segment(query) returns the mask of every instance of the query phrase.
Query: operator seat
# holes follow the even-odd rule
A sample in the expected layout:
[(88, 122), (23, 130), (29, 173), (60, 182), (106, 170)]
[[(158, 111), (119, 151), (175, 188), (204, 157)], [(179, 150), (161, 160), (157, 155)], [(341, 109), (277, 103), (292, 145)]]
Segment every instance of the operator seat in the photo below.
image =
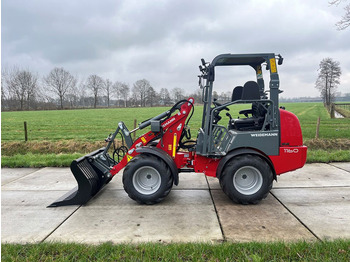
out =
[(237, 100), (240, 100), (242, 97), (243, 86), (237, 86), (233, 89), (232, 94), (232, 96), (231, 101), (233, 102)]
[[(247, 110), (242, 110), (238, 113), (243, 114), (248, 118), (242, 118), (234, 120), (231, 124), (231, 129), (235, 129), (240, 131), (261, 130), (265, 119), (265, 116), (267, 111), (262, 102), (252, 102), (252, 108)], [(259, 89), (259, 85), (254, 81), (247, 81), (243, 87), (241, 100), (249, 101), (252, 100), (261, 100)], [(251, 117), (248, 117), (248, 114), (251, 114)]]

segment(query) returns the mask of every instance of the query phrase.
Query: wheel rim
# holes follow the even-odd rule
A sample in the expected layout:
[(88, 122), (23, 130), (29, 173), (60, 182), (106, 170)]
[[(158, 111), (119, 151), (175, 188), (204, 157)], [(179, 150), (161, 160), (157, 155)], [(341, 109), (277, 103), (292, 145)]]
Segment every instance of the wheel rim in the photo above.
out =
[(159, 188), (161, 184), (161, 177), (159, 173), (155, 168), (148, 166), (144, 167), (142, 167), (136, 170), (133, 177), (133, 184), (136, 190), (140, 193), (145, 195), (149, 195), (155, 193)]
[(239, 193), (246, 195), (251, 195), (257, 192), (261, 188), (263, 183), (263, 179), (262, 175), (260, 171), (254, 167), (250, 166), (245, 166), (243, 167), (242, 167), (236, 171), (233, 177), (233, 182), (234, 186)]

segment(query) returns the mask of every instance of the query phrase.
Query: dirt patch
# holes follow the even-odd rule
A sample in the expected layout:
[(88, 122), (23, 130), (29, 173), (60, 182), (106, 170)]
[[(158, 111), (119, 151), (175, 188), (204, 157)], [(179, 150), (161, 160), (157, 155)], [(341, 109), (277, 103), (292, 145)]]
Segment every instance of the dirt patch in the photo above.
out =
[(64, 153), (89, 153), (98, 149), (105, 146), (107, 144), (102, 141), (98, 141), (94, 142), (66, 140), (60, 141), (45, 141), (11, 142), (2, 142), (1, 145), (2, 151), (2, 155), (10, 156), (18, 154), (25, 154), (29, 152), (36, 154), (48, 154), (53, 153), (57, 154)]
[[(2, 155), (8, 156), (12, 156), (18, 154), (25, 154), (29, 152), (36, 154), (59, 154), (61, 153), (66, 154), (79, 153), (86, 154), (96, 150), (107, 145), (104, 141), (86, 141), (64, 140), (59, 141), (39, 141), (17, 142), (1, 142)], [(305, 141), (304, 144), (310, 149), (318, 150), (319, 149), (327, 151), (328, 150), (350, 150), (350, 139), (311, 139)]]
[(318, 150), (316, 149), (327, 150), (350, 150), (350, 139), (345, 139), (341, 138), (343, 139), (312, 139), (305, 141), (304, 145), (308, 146), (309, 149), (313, 149)]

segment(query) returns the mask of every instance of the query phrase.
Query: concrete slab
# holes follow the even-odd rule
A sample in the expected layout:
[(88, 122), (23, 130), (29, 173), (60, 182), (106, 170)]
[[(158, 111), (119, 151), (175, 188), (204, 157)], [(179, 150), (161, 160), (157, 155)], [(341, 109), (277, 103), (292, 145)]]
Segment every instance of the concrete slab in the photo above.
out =
[[(348, 172), (350, 172), (350, 162), (340, 162), (336, 163), (330, 163), (330, 165), (331, 165), (344, 170)], [(349, 153), (350, 155), (350, 152)]]
[(143, 242), (147, 241), (158, 242), (167, 242), (218, 241), (222, 241), (222, 235), (215, 211), (209, 192), (206, 190), (173, 190), (163, 202), (159, 204), (150, 206), (140, 205), (129, 198), (123, 190), (106, 190), (87, 205), (82, 207), (75, 213), (46, 240), (49, 241), (77, 242), (82, 243), (95, 243), (109, 241), (116, 243), (125, 242)]
[(295, 171), (290, 172), (283, 174), (277, 178), (277, 182), (275, 182), (273, 188), (301, 187), (321, 187), (344, 186), (350, 186), (350, 176), (349, 172), (328, 164), (316, 163), (314, 164), (307, 164), (302, 168)]
[(220, 190), (213, 190), (212, 193), (225, 238), (229, 241), (239, 242), (260, 241), (286, 241), (309, 240), (316, 240), (316, 238), (292, 215), (271, 195), (269, 193), (268, 197), (257, 205), (241, 205), (235, 204)]
[(221, 190), (221, 185), (220, 187), (219, 179), (215, 177), (209, 177), (207, 176), (206, 178), (210, 189), (213, 190)]
[(16, 180), (20, 178), (30, 174), (39, 170), (39, 168), (1, 168), (1, 185), (4, 185)]
[(16, 180), (3, 186), (2, 185), (2, 190), (63, 190), (67, 191), (71, 189), (77, 185), (76, 181), (69, 168), (63, 168), (47, 167), (39, 170)]
[(70, 215), (78, 208), (77, 206), (63, 207), (59, 209), (49, 209), (45, 206), (52, 200), (54, 200), (59, 197), (62, 193), (61, 191), (2, 191), (1, 208), (1, 239), (2, 243), (34, 243), (42, 241)]
[(313, 232), (320, 238), (323, 239), (350, 238), (350, 187), (335, 187), (333, 188), (300, 188), (278, 189), (273, 189), (272, 193), (295, 215)]

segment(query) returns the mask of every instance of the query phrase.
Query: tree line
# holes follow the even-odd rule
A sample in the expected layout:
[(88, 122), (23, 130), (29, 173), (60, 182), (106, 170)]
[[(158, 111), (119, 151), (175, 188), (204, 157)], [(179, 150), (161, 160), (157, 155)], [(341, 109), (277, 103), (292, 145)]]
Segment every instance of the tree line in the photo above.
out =
[[(163, 87), (158, 92), (147, 79), (142, 79), (138, 80), (131, 86), (127, 83), (105, 79), (95, 74), (90, 75), (86, 80), (80, 80), (65, 69), (56, 67), (43, 77), (26, 69), (22, 69), (15, 67), (10, 69), (2, 67), (1, 76), (1, 110), (38, 110), (61, 109), (110, 107), (140, 107), (169, 106), (180, 100), (190, 97), (194, 97), (196, 103), (202, 103), (202, 90), (198, 89), (194, 92), (185, 94), (187, 93), (181, 88), (176, 87), (169, 90)], [(318, 75), (315, 86), (320, 92), (320, 96), (327, 108), (335, 101), (337, 87), (340, 83), (341, 70), (339, 62), (329, 58), (325, 58), (319, 63)], [(231, 97), (231, 91), (218, 93), (214, 91), (212, 96), (222, 103), (230, 101)]]
[(147, 79), (141, 79), (130, 85), (127, 83), (105, 79), (95, 74), (90, 75), (86, 80), (80, 80), (63, 68), (54, 68), (46, 75), (41, 77), (36, 73), (34, 73), (29, 70), (14, 67), (10, 69), (6, 68), (2, 68), (1, 81), (1, 104), (2, 110), (40, 110), (57, 109), (80, 108), (117, 107), (128, 107), (169, 106), (182, 99), (192, 96), (197, 103), (201, 103), (201, 90), (188, 94), (181, 88), (175, 87), (170, 90), (166, 88), (161, 88), (158, 92)]

